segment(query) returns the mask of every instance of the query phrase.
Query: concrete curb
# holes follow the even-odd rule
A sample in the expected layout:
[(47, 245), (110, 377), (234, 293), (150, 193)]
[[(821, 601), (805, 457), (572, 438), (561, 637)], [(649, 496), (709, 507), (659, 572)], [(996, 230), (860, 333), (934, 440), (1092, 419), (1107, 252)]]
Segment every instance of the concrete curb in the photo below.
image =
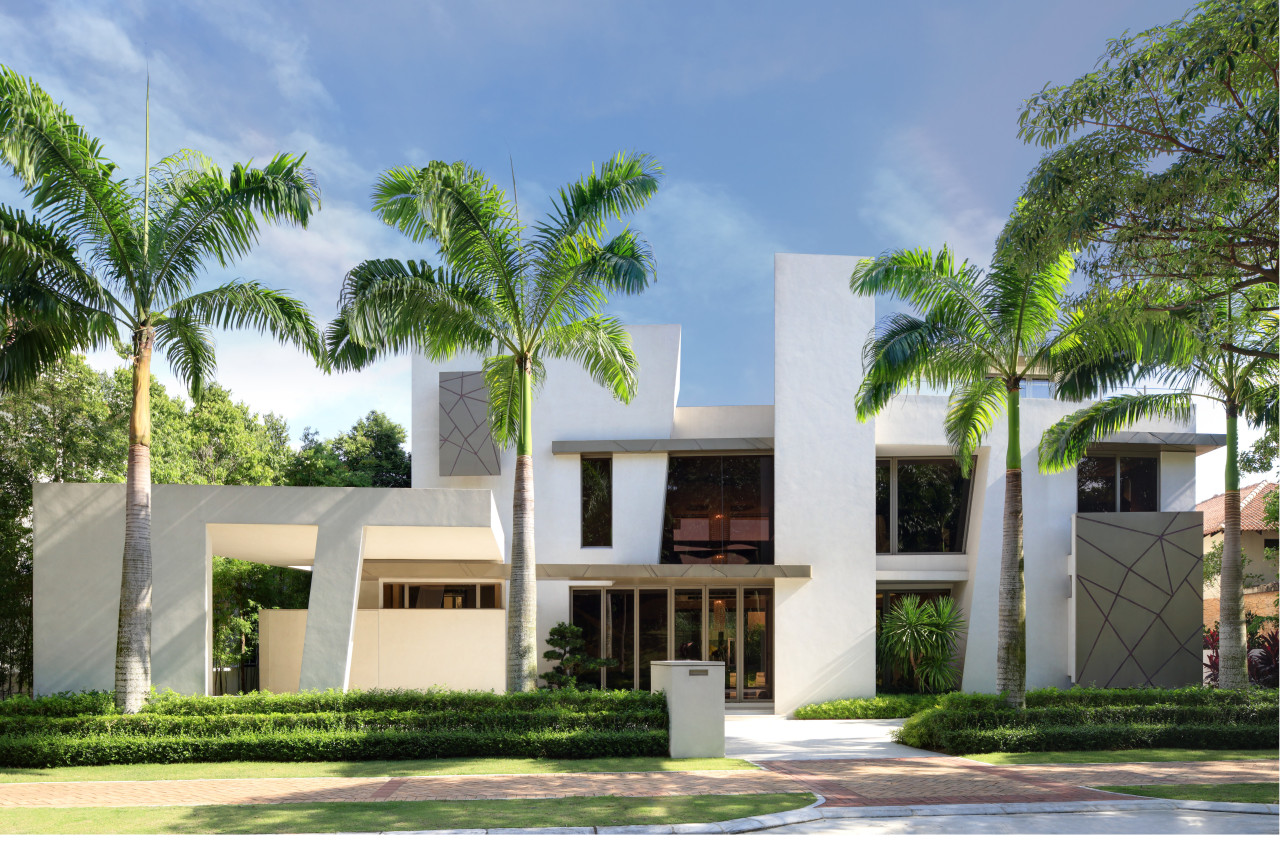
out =
[(714, 823), (698, 823), (584, 827), (561, 827), (400, 831), (376, 833), (391, 836), (478, 835), (665, 835), (739, 834), (771, 828), (822, 820), (825, 816), (818, 810), (824, 799), (816, 794), (818, 803), (799, 809)]
[(1188, 810), (1261, 814), (1280, 814), (1280, 807), (1275, 805), (1145, 798), (1132, 800), (1109, 800), (1039, 803), (915, 805), (858, 807), (834, 807), (816, 808), (823, 818), (869, 818), (922, 816), (1075, 813), (1113, 811), (1157, 811)]

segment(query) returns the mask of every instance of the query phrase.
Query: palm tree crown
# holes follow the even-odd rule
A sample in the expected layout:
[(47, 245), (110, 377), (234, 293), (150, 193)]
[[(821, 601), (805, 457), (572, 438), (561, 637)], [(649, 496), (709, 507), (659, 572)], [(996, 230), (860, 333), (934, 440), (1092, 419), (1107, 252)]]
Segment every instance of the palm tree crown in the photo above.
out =
[(958, 266), (947, 247), (937, 254), (925, 249), (890, 253), (860, 262), (850, 280), (855, 295), (889, 295), (908, 301), (920, 316), (898, 313), (885, 318), (872, 333), (864, 348), (865, 375), (854, 405), (859, 420), (875, 415), (895, 395), (911, 386), (929, 385), (952, 390), (943, 427), (965, 476), (970, 476), (975, 452), (1002, 413), (1008, 418), (1004, 537), (1001, 568), (996, 685), (1013, 705), (1023, 705), (1025, 690), (1025, 595), (1023, 583), (1021, 448), (1019, 438), (1019, 392), (1024, 377), (1052, 375), (1057, 349), (1078, 331), (1075, 319), (1060, 316), (1060, 303), (1074, 266), (1070, 253), (1042, 266), (1030, 267), (1016, 256), (998, 255), (987, 273), (966, 262)]
[(123, 711), (137, 712), (150, 689), (150, 368), (153, 351), (159, 350), (198, 402), (215, 366), (212, 329), (255, 328), (323, 357), (320, 337), (303, 303), (254, 281), (235, 281), (196, 293), (193, 288), (211, 260), (224, 267), (247, 253), (256, 241), (261, 221), (305, 225), (318, 204), (318, 192), (300, 157), (279, 154), (263, 169), (238, 164), (227, 174), (198, 152), (186, 151), (160, 161), (133, 184), (115, 177), (116, 166), (102, 154), (102, 143), (88, 134), (35, 83), (0, 65), (0, 158), (20, 181), (36, 216), (0, 206), (0, 317), (5, 325), (0, 350), (0, 390), (24, 386), (72, 349), (109, 343), (128, 353), (134, 374), (134, 402), (130, 421), (124, 565), (117, 657), (116, 702)]
[(386, 171), (375, 185), (373, 210), (413, 240), (435, 244), (442, 262), (438, 267), (426, 261), (369, 260), (348, 273), (339, 301), (340, 314), (327, 331), (330, 358), (341, 369), (358, 369), (384, 354), (416, 350), (437, 361), (465, 352), (483, 355), (492, 435), (501, 446), (516, 445), (517, 460), (508, 641), (508, 690), (532, 689), (535, 677), (532, 440), (532, 396), (551, 359), (574, 361), (618, 399), (628, 403), (637, 389), (637, 365), (627, 332), (616, 318), (602, 313), (609, 295), (641, 293), (653, 278), (653, 261), (647, 242), (629, 226), (609, 235), (609, 222), (638, 211), (657, 190), (661, 167), (647, 155), (619, 154), (560, 190), (547, 216), (529, 228), (520, 221), (516, 203), (478, 171), (464, 163), (432, 162), (421, 169), (401, 168)]

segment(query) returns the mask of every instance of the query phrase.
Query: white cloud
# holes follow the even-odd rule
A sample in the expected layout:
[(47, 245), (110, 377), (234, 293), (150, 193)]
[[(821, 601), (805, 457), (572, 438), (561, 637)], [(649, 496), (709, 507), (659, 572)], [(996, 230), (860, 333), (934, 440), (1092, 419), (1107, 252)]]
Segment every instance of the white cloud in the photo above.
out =
[(992, 210), (981, 202), (980, 195), (941, 146), (919, 129), (911, 129), (890, 137), (881, 156), (882, 162), (871, 171), (872, 179), (861, 197), (858, 214), (884, 242), (883, 249), (926, 247), (937, 250), (945, 243), (962, 259), (967, 259), (984, 268), (989, 263), (996, 239), (1006, 220), (1005, 213)]
[(58, 14), (49, 16), (46, 21), (51, 27), (61, 49), (98, 63), (110, 66), (119, 72), (134, 73), (145, 70), (147, 62), (116, 22), (84, 12), (71, 15)]

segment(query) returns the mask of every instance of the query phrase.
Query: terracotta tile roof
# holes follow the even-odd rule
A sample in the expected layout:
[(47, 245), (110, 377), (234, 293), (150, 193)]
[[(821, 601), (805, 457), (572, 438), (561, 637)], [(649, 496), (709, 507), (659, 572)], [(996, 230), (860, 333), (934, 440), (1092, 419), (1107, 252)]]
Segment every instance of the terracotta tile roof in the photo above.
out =
[[(1275, 529), (1265, 525), (1263, 518), (1266, 495), (1277, 490), (1277, 483), (1266, 481), (1259, 482), (1240, 488), (1241, 502), (1241, 531), (1263, 531)], [(1204, 535), (1208, 536), (1221, 531), (1225, 515), (1224, 495), (1219, 494), (1196, 505), (1196, 510), (1203, 513)]]

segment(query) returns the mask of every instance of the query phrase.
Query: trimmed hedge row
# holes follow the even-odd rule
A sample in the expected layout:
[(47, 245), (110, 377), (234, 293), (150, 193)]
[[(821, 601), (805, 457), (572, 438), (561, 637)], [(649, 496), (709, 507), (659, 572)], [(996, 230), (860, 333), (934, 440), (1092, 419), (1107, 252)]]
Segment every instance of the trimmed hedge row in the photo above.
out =
[(584, 729), (611, 731), (657, 729), (666, 728), (668, 719), (665, 708), (614, 713), (592, 712), (548, 708), (531, 711), (492, 710), (479, 714), (451, 711), (418, 712), (384, 711), (331, 712), (307, 714), (241, 714), (214, 716), (161, 715), (153, 714), (71, 717), (0, 717), (0, 736), (119, 734), (172, 735), (203, 737), (246, 732), (308, 731), (409, 731), (439, 729), (476, 729), (513, 732)]
[(241, 734), (201, 738), (107, 734), (78, 737), (54, 736), (0, 736), (0, 767), (45, 767), (120, 764), (249, 761), (342, 761), (422, 759), (460, 757), (524, 757), (570, 759), (620, 756), (664, 756), (668, 754), (668, 732), (663, 730), (589, 731), (585, 730), (512, 732), (450, 729), (445, 730), (360, 732), (346, 731), (297, 731)]
[(139, 715), (117, 715), (107, 692), (0, 701), (0, 766), (27, 767), (136, 763), (357, 760), (505, 756), (563, 758), (666, 755), (669, 743), (669, 717), (663, 695), (621, 691), (563, 691), (511, 694), (469, 692), (376, 691), (331, 691), (290, 694), (250, 694), (232, 697), (185, 697), (170, 693), (155, 696)]
[(1276, 748), (1280, 707), (1275, 690), (1228, 691), (1191, 688), (1184, 690), (1038, 690), (1027, 693), (1027, 709), (1010, 709), (1000, 696), (985, 694), (949, 694), (939, 699), (937, 706), (912, 716), (893, 737), (902, 744), (949, 753), (1011, 752), (1169, 747), (1202, 748)]
[(887, 719), (908, 717), (923, 710), (934, 707), (941, 697), (937, 695), (889, 694), (866, 698), (841, 699), (801, 706), (795, 712), (795, 718), (814, 720), (860, 719)]
[[(660, 695), (635, 691), (567, 690), (504, 694), (477, 691), (411, 690), (332, 690), (277, 694), (258, 692), (233, 696), (186, 696), (169, 691), (154, 695), (140, 712), (145, 714), (205, 716), (282, 713), (292, 714), (369, 711), (445, 711), (474, 712), (496, 709), (528, 711), (552, 707), (612, 713), (630, 710), (665, 709), (665, 699)], [(116, 714), (112, 694), (107, 691), (92, 691), (78, 694), (64, 693), (35, 699), (16, 697), (0, 702), (0, 716), (38, 716), (61, 717)]]

